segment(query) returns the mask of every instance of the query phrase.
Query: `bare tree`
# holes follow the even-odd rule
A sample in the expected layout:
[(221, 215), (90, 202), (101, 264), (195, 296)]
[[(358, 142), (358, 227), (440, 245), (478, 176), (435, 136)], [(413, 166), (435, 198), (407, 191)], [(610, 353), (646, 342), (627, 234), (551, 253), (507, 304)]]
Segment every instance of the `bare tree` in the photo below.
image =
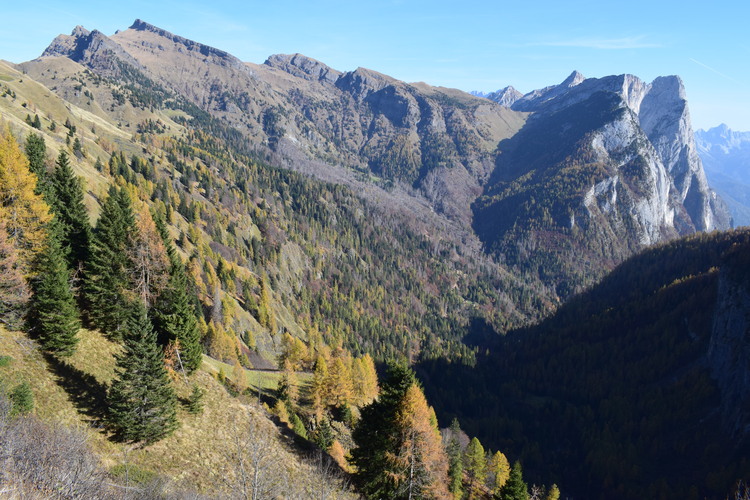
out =
[(275, 497), (283, 492), (287, 474), (282, 465), (274, 445), (275, 440), (273, 434), (277, 432), (273, 427), (261, 425), (260, 419), (249, 416), (246, 424), (241, 426), (235, 423), (232, 433), (232, 444), (229, 454), (229, 458), (234, 469), (234, 482), (229, 487), (237, 498), (257, 500)]

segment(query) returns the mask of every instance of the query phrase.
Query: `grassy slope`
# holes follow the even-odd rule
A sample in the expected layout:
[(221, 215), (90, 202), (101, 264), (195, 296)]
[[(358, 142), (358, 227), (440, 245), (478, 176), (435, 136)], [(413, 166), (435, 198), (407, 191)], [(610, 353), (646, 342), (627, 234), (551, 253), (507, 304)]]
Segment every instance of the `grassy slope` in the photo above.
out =
[[(209, 493), (225, 486), (225, 481), (231, 477), (232, 466), (228, 457), (236, 426), (241, 427), (252, 419), (269, 435), (276, 436), (273, 453), (281, 459), (282, 466), (294, 478), (315, 484), (321, 481), (307, 462), (301, 460), (286, 436), (282, 436), (265, 411), (248, 400), (234, 398), (209, 374), (215, 363), (209, 360), (187, 383), (180, 376), (175, 382), (179, 397), (187, 397), (194, 383), (206, 391), (204, 411), (199, 415), (191, 415), (182, 410), (178, 411), (181, 426), (173, 435), (147, 448), (138, 448), (110, 441), (107, 432), (101, 428), (102, 400), (104, 385), (114, 377), (114, 355), (120, 348), (95, 331), (81, 330), (78, 352), (69, 360), (69, 364), (59, 364), (44, 357), (39, 350), (37, 344), (20, 332), (9, 331), (0, 326), (0, 356), (9, 356), (13, 359), (5, 366), (0, 368), (0, 379), (9, 387), (26, 380), (31, 384), (35, 401), (35, 414), (44, 420), (79, 427), (89, 434), (93, 448), (100, 456), (104, 465), (110, 468), (126, 463), (164, 475), (176, 481)], [(272, 376), (264, 377), (264, 387), (269, 388), (275, 383)], [(343, 499), (350, 494), (340, 493)]]

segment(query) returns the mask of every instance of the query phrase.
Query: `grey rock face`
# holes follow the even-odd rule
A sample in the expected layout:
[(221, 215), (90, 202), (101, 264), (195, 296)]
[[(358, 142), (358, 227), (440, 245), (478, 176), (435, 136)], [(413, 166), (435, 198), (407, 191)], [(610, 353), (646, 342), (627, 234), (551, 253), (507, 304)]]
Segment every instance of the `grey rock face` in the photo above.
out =
[(511, 86), (507, 86), (507, 87), (491, 93), (483, 97), (493, 101), (505, 107), (509, 108), (519, 99), (524, 95)]
[(722, 200), (710, 189), (696, 148), (684, 86), (680, 78), (675, 76), (659, 77), (649, 85), (633, 75), (624, 75), (585, 79), (575, 72), (559, 85), (532, 92), (515, 102), (512, 109), (542, 113), (553, 113), (582, 101), (597, 92), (605, 91), (617, 94), (636, 115), (641, 128), (668, 173), (677, 195), (677, 201), (683, 205), (690, 218), (688, 225), (699, 231), (710, 231), (716, 229), (728, 229), (731, 225), (731, 217)]

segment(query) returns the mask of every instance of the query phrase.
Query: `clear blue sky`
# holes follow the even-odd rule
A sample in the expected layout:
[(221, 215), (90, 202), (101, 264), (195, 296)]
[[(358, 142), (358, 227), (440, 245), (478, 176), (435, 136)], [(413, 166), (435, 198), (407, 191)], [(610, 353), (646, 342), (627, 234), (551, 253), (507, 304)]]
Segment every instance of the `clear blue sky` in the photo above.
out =
[(739, 0), (725, 2), (663, 1), (531, 1), (356, 0), (260, 1), (129, 0), (115, 3), (85, 0), (67, 2), (45, 0), (32, 2), (13, 2), (3, 7), (0, 35), (0, 58), (19, 63), (37, 57), (58, 33), (70, 33), (76, 24), (111, 35), (139, 18), (180, 35), (230, 52), (245, 61), (261, 63), (271, 54), (300, 52), (345, 72), (362, 66), (408, 81), (473, 90), (492, 91), (510, 84), (524, 92), (562, 81), (574, 69), (591, 78), (628, 72), (649, 81), (660, 75), (678, 74), (686, 84), (694, 128), (708, 128), (724, 122), (737, 131), (750, 129), (750, 2)]

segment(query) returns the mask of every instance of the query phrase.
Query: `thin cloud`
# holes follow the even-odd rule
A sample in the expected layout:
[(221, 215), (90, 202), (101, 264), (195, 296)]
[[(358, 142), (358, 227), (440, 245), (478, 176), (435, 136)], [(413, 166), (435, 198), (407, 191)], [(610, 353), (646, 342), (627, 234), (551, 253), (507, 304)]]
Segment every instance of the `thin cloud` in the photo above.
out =
[(531, 43), (527, 46), (552, 47), (566, 47), (583, 48), (603, 50), (621, 50), (630, 49), (659, 48), (663, 46), (662, 44), (646, 41), (646, 36), (642, 36), (615, 38), (583, 38), (564, 40)]
[(742, 84), (739, 81), (719, 71), (714, 68), (695, 59), (690, 58), (688, 59), (698, 65), (724, 78), (738, 84)]

